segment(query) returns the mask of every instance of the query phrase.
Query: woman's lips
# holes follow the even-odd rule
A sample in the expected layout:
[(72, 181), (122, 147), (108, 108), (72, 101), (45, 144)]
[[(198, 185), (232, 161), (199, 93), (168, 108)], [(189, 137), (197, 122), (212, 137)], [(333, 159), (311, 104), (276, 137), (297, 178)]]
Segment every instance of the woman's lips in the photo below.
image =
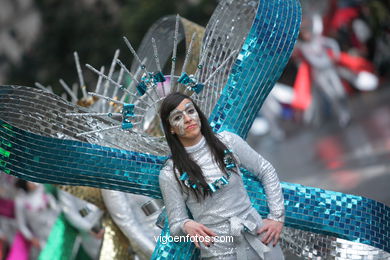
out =
[(185, 129), (192, 129), (196, 127), (198, 125), (194, 124), (189, 126)]

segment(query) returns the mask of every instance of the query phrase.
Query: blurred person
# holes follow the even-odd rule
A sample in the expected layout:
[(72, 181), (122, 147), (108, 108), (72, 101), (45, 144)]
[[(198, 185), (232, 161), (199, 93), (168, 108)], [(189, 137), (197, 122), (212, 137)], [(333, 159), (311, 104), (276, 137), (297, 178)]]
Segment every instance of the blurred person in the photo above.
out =
[[(368, 27), (363, 20), (357, 21), (359, 17), (360, 11), (361, 1), (349, 0), (339, 0), (333, 5), (332, 5), (328, 12), (326, 20), (328, 21), (326, 31), (327, 35), (333, 38), (337, 39), (343, 51), (347, 51), (354, 47), (355, 50), (359, 50), (364, 53), (366, 52), (364, 44), (360, 40), (367, 39), (365, 38), (370, 37), (370, 31)], [(360, 35), (356, 35), (356, 28), (364, 28), (359, 32), (357, 32)]]
[(6, 260), (22, 260), (26, 255), (21, 256), (20, 251), (21, 247), (26, 247), (29, 259), (37, 259), (40, 250), (44, 247), (53, 225), (57, 218), (59, 211), (59, 209), (54, 198), (51, 194), (46, 193), (43, 185), (19, 179), (18, 178), (16, 185), (19, 190), (15, 200), (15, 214), (17, 223), (17, 227), (20, 235), (17, 234), (14, 240), (10, 254)]
[[(378, 46), (378, 42), (381, 41), (388, 30), (389, 26), (390, 12), (389, 8), (384, 1), (378, 0), (364, 0), (360, 1), (337, 1), (337, 3), (332, 3), (325, 18), (327, 25), (325, 35), (328, 35), (337, 40), (340, 45), (341, 50), (350, 54), (358, 55), (372, 61), (378, 56), (378, 49), (382, 46)], [(379, 56), (388, 55), (389, 51), (384, 51), (380, 49)], [(378, 68), (379, 64), (375, 62)]]
[(161, 208), (163, 204), (161, 200), (153, 199), (146, 196), (121, 192), (117, 191), (106, 190), (102, 189), (102, 196), (108, 211), (113, 220), (128, 239), (130, 244), (130, 249), (135, 256), (135, 259), (150, 259), (152, 255), (156, 245), (155, 237), (159, 236), (161, 232), (161, 228), (156, 225), (157, 218), (161, 212)]
[(16, 223), (14, 213), (15, 206), (14, 201), (17, 189), (14, 185), (16, 177), (11, 176), (0, 172), (0, 260), (4, 259), (7, 254), (10, 244), (11, 244), (16, 232)]
[(104, 212), (94, 205), (74, 196), (67, 192), (60, 189), (58, 191), (58, 202), (61, 209), (64, 214), (67, 221), (75, 228), (79, 231), (78, 237), (73, 249), (74, 255), (78, 252), (81, 246), (82, 248), (91, 259), (98, 259), (104, 233), (104, 230), (101, 225), (101, 219)]
[[(348, 102), (346, 92), (338, 74), (336, 64), (329, 54), (330, 51), (337, 60), (340, 55), (340, 49), (336, 41), (330, 38), (321, 35), (323, 29), (322, 18), (317, 14), (312, 16), (311, 25), (302, 28), (301, 35), (301, 40), (297, 43), (297, 48), (301, 54), (302, 62), (307, 68), (306, 74), (310, 73), (314, 87), (313, 92), (317, 92), (312, 96), (314, 97), (311, 101), (303, 100), (305, 109), (303, 117), (305, 123), (309, 123), (320, 120), (320, 102), (319, 95), (323, 95), (330, 104), (337, 117), (340, 126), (346, 126), (350, 120), (351, 116), (348, 107)], [(310, 77), (308, 74), (306, 77)]]
[(4, 259), (7, 252), (7, 241), (6, 243), (7, 239), (5, 234), (1, 229), (0, 227), (0, 260), (3, 260)]
[(366, 18), (370, 25), (370, 27), (373, 31), (373, 39), (369, 42), (371, 47), (371, 58), (376, 66), (379, 76), (385, 77), (390, 75), (390, 9), (390, 2), (388, 1), (372, 0), (367, 2), (367, 7), (363, 9)]

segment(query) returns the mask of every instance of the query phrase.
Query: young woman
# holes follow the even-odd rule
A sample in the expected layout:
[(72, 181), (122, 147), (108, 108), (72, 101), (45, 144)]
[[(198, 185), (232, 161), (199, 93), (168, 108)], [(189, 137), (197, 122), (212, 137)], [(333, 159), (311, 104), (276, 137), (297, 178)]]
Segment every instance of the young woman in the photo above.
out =
[[(46, 193), (43, 185), (19, 179), (16, 183), (16, 186), (20, 189), (15, 199), (15, 214), (18, 228), (25, 240), (29, 241), (30, 246), (29, 259), (37, 259), (40, 251), (44, 248), (47, 239), (50, 233), (52, 227), (58, 215), (59, 209), (54, 198), (51, 194)], [(11, 249), (10, 255), (7, 259), (22, 259), (16, 255), (18, 255), (17, 251)]]
[[(166, 138), (172, 154), (172, 158), (167, 161), (160, 174), (159, 179), (161, 189), (167, 210), (171, 234), (173, 236), (186, 236), (197, 237), (195, 244), (201, 251), (201, 257), (205, 259), (284, 259), (281, 249), (277, 243), (283, 226), (284, 216), (284, 210), (282, 190), (275, 170), (270, 163), (258, 154), (240, 137), (227, 131), (215, 135), (209, 125), (207, 119), (194, 102), (188, 96), (178, 93), (172, 93), (165, 98), (160, 109), (160, 114)], [(262, 220), (260, 216), (252, 206), (242, 180), (238, 166), (242, 166), (256, 175), (263, 185), (267, 196), (270, 213), (266, 219)], [(189, 211), (194, 219), (189, 218)]]

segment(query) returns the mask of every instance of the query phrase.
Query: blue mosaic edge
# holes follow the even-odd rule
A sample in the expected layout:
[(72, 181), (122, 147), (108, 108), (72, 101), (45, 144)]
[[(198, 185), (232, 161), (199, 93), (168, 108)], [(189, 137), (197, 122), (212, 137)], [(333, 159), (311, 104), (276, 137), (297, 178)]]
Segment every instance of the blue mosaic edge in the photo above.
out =
[[(0, 170), (24, 179), (44, 183), (78, 185), (117, 190), (150, 196), (156, 198), (161, 198), (158, 180), (159, 171), (168, 157), (161, 157), (111, 148), (75, 141), (58, 139), (36, 135), (16, 128), (0, 121)], [(389, 252), (390, 222), (390, 208), (381, 203), (362, 197), (303, 186), (298, 184), (283, 183), (286, 211), (286, 226), (342, 238), (352, 241), (367, 244)], [(261, 215), (266, 216), (268, 212), (265, 195), (260, 182), (253, 177), (245, 169), (241, 169), (244, 174), (244, 182), (253, 205)]]
[(233, 66), (228, 80), (214, 109), (209, 118), (210, 124), (215, 132), (219, 132), (226, 130), (237, 134), (245, 139), (248, 132), (261, 106), (283, 71), (291, 55), (298, 36), (301, 20), (301, 9), (299, 1), (293, 0), (276, 0), (272, 1), (263, 1), (259, 4), (257, 13), (253, 25)]

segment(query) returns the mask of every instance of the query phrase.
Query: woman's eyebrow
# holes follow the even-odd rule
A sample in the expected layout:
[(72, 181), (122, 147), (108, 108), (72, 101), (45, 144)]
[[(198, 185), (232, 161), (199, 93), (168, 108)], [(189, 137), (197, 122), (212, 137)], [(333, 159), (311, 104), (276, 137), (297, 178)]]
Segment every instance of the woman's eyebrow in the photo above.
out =
[(188, 102), (190, 103), (187, 103), (184, 105), (185, 107), (186, 108), (190, 106), (191, 105), (193, 105), (192, 102)]
[(180, 110), (176, 108), (175, 109), (171, 111), (170, 116), (171, 116), (178, 113), (183, 113), (184, 111), (185, 110)]
[(175, 108), (175, 109), (171, 111), (169, 115), (171, 116), (176, 113), (182, 113), (191, 105), (193, 105), (192, 102), (188, 102), (190, 103), (187, 103), (183, 106), (185, 106), (184, 110), (182, 110)]

